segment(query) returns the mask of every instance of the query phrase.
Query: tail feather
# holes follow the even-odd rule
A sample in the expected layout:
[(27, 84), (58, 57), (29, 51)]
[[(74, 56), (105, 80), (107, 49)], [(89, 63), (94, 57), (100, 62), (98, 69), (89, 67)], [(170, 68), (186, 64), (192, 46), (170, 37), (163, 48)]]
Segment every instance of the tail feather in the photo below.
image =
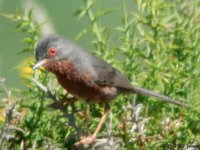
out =
[(134, 86), (132, 90), (134, 91), (132, 92), (143, 95), (150, 96), (157, 98), (161, 101), (171, 103), (173, 104), (182, 106), (187, 108), (190, 107), (186, 104), (185, 104), (179, 100), (176, 100), (171, 98), (167, 96), (162, 95), (156, 92), (149, 90), (143, 88), (137, 87)]

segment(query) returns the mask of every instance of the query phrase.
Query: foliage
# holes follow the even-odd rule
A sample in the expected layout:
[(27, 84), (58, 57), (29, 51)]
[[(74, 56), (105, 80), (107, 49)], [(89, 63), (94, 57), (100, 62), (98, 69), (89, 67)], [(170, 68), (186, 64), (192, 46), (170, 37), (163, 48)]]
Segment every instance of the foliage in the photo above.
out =
[[(77, 39), (93, 35), (94, 53), (103, 59), (112, 64), (127, 75), (132, 82), (136, 85), (157, 91), (166, 95), (180, 99), (192, 106), (187, 109), (156, 101), (152, 98), (146, 97), (140, 95), (130, 96), (121, 96), (112, 102), (112, 111), (107, 120), (106, 124), (100, 133), (96, 144), (84, 147), (88, 148), (113, 149), (164, 149), (168, 147), (174, 148), (179, 144), (186, 147), (195, 144), (199, 147), (200, 136), (198, 132), (200, 131), (200, 104), (198, 100), (200, 97), (200, 81), (199, 76), (200, 70), (198, 65), (200, 61), (199, 45), (200, 29), (199, 21), (200, 19), (199, 1), (144, 0), (137, 0), (132, 5), (137, 4), (137, 11), (129, 10), (126, 6), (126, 1), (123, 2), (123, 14), (121, 17), (121, 23), (111, 27), (105, 27), (99, 19), (110, 13), (115, 13), (113, 9), (96, 11), (95, 7), (99, 3), (91, 0), (83, 0), (83, 7), (76, 12), (78, 19), (87, 18), (89, 22), (88, 26), (81, 33), (77, 35)], [(28, 91), (21, 91), (21, 99), (15, 102), (15, 106), (23, 115), (22, 119), (14, 125), (21, 130), (13, 133), (14, 138), (3, 140), (5, 148), (29, 148), (38, 149), (42, 148), (55, 149), (73, 149), (75, 143), (83, 136), (92, 133), (95, 129), (103, 111), (102, 107), (96, 104), (90, 104), (90, 107), (80, 100), (73, 105), (67, 105), (60, 107), (59, 102), (66, 99), (70, 99), (70, 95), (65, 96), (65, 91), (57, 85), (55, 78), (44, 70), (36, 71), (27, 80)], [(28, 33), (24, 41), (28, 44), (21, 54), (28, 53), (34, 54), (34, 49), (38, 39), (41, 25), (32, 20), (30, 11), (23, 15), (15, 14), (8, 17), (19, 23), (16, 27), (16, 31)], [(2, 132), (5, 126), (6, 121), (2, 125)], [(90, 109), (90, 116), (86, 113)], [(30, 62), (29, 67), (33, 67)], [(14, 123), (10, 120), (10, 124)]]

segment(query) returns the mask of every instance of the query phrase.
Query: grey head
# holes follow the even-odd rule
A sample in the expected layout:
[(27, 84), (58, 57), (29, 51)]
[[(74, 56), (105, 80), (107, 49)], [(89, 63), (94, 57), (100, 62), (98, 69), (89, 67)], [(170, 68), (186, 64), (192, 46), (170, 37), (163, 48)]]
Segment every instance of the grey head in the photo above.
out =
[(80, 61), (78, 55), (79, 57), (79, 53), (83, 53), (84, 50), (79, 47), (78, 45), (73, 42), (69, 40), (67, 40), (60, 36), (56, 35), (47, 35), (41, 39), (38, 43), (35, 51), (35, 55), (37, 63), (36, 64), (33, 68), (34, 69), (38, 68), (46, 63), (50, 61), (55, 61), (63, 59), (69, 60), (73, 60), (75, 59)]

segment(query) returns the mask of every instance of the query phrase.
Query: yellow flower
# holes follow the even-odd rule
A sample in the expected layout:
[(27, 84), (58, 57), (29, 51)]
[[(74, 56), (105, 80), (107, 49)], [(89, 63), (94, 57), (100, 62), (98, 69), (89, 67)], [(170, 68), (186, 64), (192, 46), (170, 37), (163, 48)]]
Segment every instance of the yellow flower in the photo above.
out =
[(6, 109), (2, 108), (0, 110), (0, 122), (5, 122), (5, 117), (4, 112), (5, 114), (5, 110)]
[[(27, 79), (33, 76), (34, 70), (32, 68), (34, 65), (35, 60), (31, 57), (29, 58), (27, 58), (21, 61), (23, 62), (19, 63), (21, 64), (16, 67), (19, 71), (20, 72), (20, 76), (25, 79)], [(40, 69), (38, 73), (40, 74), (41, 73)]]
[(18, 68), (20, 72), (20, 76), (23, 78), (29, 78), (33, 75), (33, 71), (32, 67), (34, 63), (34, 62), (33, 58), (27, 58), (23, 60), (22, 61), (18, 67), (16, 68)]

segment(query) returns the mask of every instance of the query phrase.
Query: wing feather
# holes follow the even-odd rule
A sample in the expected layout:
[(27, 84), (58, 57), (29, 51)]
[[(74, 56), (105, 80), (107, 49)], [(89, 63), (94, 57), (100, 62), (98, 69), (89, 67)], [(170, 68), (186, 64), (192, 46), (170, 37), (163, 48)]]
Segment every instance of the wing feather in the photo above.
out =
[(96, 83), (102, 85), (112, 86), (123, 89), (128, 90), (132, 90), (133, 88), (132, 84), (130, 82), (127, 77), (126, 77), (119, 71), (113, 67), (109, 64), (103, 61), (98, 58), (93, 61), (93, 67), (94, 67), (97, 74), (97, 76), (95, 80)]

